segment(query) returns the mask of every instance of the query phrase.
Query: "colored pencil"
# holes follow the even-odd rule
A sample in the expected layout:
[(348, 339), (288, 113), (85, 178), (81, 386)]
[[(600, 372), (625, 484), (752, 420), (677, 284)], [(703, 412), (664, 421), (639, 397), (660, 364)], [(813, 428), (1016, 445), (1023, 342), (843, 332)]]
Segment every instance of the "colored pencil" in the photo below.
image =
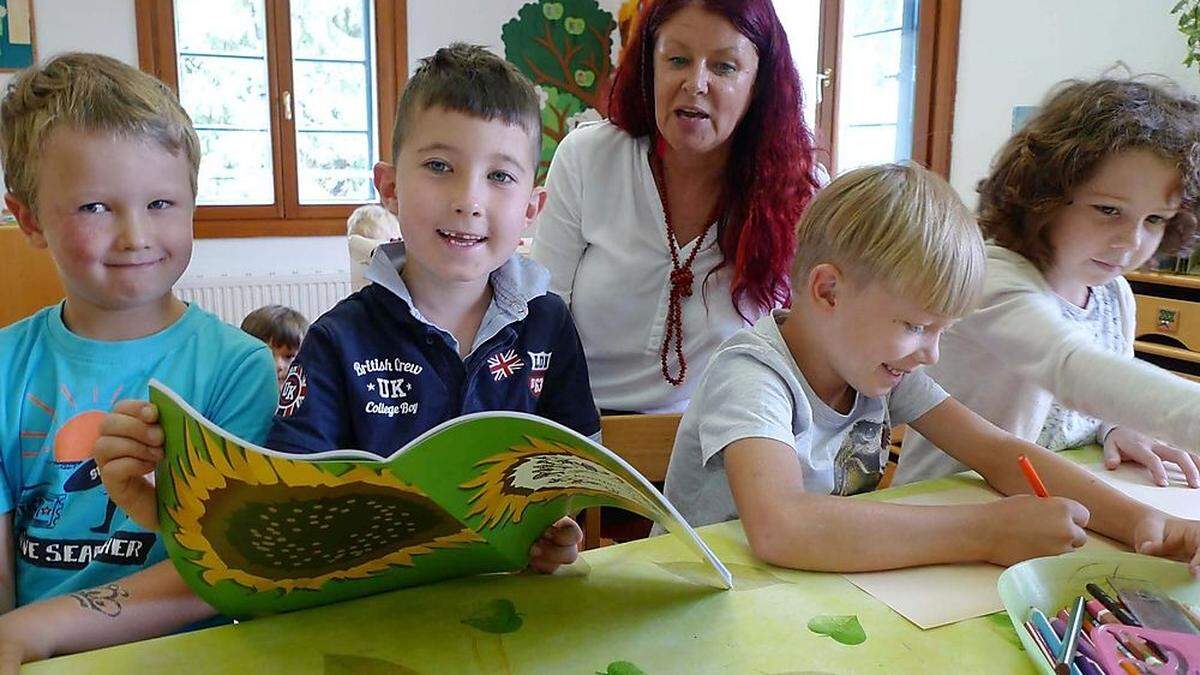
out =
[(1025, 454), (1021, 454), (1017, 460), (1020, 468), (1037, 497), (1046, 498), (1050, 496), (1038, 474)]

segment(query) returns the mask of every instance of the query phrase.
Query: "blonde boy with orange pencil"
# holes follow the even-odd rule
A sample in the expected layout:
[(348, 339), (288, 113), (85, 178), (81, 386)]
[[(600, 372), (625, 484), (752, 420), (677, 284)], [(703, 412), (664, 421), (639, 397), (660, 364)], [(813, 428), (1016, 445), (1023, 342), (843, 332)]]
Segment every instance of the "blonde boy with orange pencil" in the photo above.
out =
[[(983, 241), (973, 216), (943, 179), (917, 166), (886, 165), (849, 171), (820, 192), (799, 223), (791, 311), (779, 310), (726, 341), (714, 355), (681, 422), (666, 479), (665, 494), (694, 527), (739, 517), (751, 548), (759, 558), (778, 566), (827, 571), (858, 571), (979, 560), (1008, 565), (1032, 557), (1062, 553), (1085, 544), (1087, 526), (1146, 553), (1190, 561), (1193, 572), (1200, 570), (1200, 522), (1170, 517), (1111, 488), (1073, 462), (1001, 430), (950, 397), (920, 369), (937, 361), (941, 332), (970, 309), (980, 292), (985, 262)], [(983, 476), (993, 488), (1008, 496), (990, 503), (948, 506), (914, 506), (842, 498), (875, 488), (883, 474), (890, 425), (906, 423)], [(1056, 497), (1032, 498), (1016, 460), (1026, 454)]]

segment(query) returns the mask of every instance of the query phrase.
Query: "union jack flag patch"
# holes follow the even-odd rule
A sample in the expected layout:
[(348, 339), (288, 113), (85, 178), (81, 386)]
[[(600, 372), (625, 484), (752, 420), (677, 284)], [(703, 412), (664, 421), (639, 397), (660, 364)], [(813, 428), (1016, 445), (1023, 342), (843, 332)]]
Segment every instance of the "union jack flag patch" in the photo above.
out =
[(506, 352), (494, 354), (487, 359), (487, 363), (489, 371), (492, 375), (494, 380), (498, 382), (511, 376), (517, 371), (523, 368), (524, 364), (514, 350), (511, 349)]

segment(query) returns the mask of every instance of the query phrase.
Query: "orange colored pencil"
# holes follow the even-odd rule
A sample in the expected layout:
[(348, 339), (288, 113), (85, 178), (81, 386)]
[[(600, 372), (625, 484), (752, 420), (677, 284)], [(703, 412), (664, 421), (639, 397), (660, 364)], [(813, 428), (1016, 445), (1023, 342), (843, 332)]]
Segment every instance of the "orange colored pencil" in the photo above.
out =
[(1039, 476), (1026, 455), (1022, 454), (1017, 459), (1020, 468), (1037, 497), (1046, 498), (1050, 496)]

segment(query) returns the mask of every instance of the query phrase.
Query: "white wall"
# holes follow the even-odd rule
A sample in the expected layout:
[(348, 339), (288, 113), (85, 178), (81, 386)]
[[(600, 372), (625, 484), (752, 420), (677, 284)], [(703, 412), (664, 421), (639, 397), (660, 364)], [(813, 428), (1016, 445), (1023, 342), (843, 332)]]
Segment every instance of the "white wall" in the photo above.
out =
[(963, 0), (950, 182), (971, 205), (976, 201), (975, 183), (985, 176), (992, 157), (1011, 133), (1012, 107), (1019, 105), (1036, 105), (1054, 83), (1073, 77), (1096, 78), (1121, 59), (1136, 73), (1153, 72), (1172, 77), (1192, 93), (1200, 94), (1200, 67), (1187, 71), (1182, 64), (1187, 45), (1170, 11), (1178, 0)]

